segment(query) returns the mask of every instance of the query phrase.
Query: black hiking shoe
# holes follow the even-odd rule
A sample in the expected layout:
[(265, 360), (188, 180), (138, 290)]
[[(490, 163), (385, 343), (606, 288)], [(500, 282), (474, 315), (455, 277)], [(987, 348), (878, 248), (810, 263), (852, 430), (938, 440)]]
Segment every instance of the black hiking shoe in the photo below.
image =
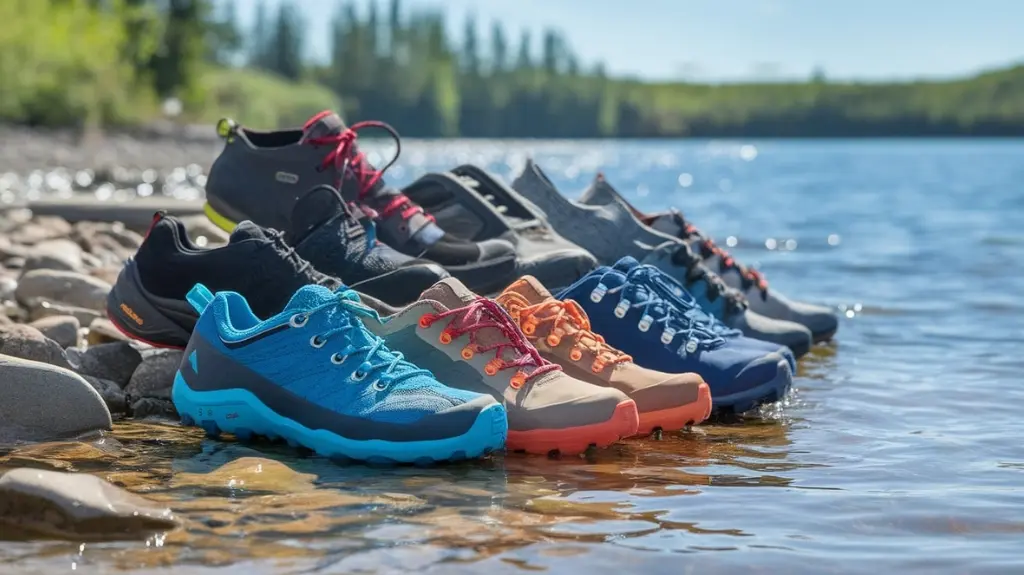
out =
[(292, 227), (284, 237), (301, 257), (308, 261), (319, 271), (341, 279), (347, 286), (393, 305), (402, 306), (418, 299), (422, 292), (449, 275), (441, 266), (403, 254), (374, 239), (375, 226), (372, 221), (361, 222), (350, 212), (338, 191), (325, 184), (312, 189), (296, 202), (291, 221)]
[(334, 290), (341, 285), (340, 281), (317, 271), (284, 242), (281, 233), (263, 228), (249, 221), (242, 221), (232, 233), (228, 244), (217, 248), (205, 249), (192, 244), (181, 220), (158, 213), (137, 253), (127, 261), (107, 298), (107, 314), (116, 327), (129, 337), (158, 347), (185, 348), (197, 320), (197, 315), (185, 295), (198, 282), (215, 291), (235, 291), (246, 297), (255, 313), (264, 319), (278, 313), (301, 286), (316, 283)]
[(321, 184), (338, 187), (345, 201), (354, 204), (377, 223), (379, 239), (404, 254), (427, 259), (440, 264), (470, 287), (482, 291), (504, 287), (494, 276), (513, 276), (515, 267), (515, 248), (507, 241), (495, 239), (477, 242), (456, 238), (442, 230), (431, 216), (397, 190), (384, 184), (383, 173), (395, 159), (379, 170), (370, 165), (357, 146), (357, 132), (366, 128), (382, 128), (400, 142), (398, 135), (389, 125), (377, 122), (362, 122), (347, 128), (337, 114), (326, 111), (311, 118), (302, 129), (262, 132), (247, 129), (223, 119), (217, 130), (226, 140), (225, 148), (211, 168), (206, 187), (207, 198), (206, 213), (216, 225), (230, 231), (239, 220), (249, 219), (260, 225), (285, 230), (291, 229), (291, 217), (295, 203), (304, 191)]
[(466, 164), (447, 172), (426, 174), (402, 190), (406, 195), (431, 213), (445, 230), (455, 237), (475, 241), (497, 238), (506, 240), (517, 247), (517, 270), (515, 276), (531, 275), (553, 290), (570, 286), (597, 266), (596, 258), (584, 249), (561, 236), (551, 227), (544, 212), (482, 168)]

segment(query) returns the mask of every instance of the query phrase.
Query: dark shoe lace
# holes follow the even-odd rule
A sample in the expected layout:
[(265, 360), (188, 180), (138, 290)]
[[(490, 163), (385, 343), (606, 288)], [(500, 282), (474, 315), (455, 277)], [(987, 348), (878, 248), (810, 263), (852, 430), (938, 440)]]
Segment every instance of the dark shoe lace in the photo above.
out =
[(720, 297), (726, 298), (726, 313), (731, 314), (738, 313), (746, 310), (748, 305), (743, 294), (726, 286), (721, 277), (709, 270), (702, 262), (701, 258), (694, 254), (687, 244), (683, 243), (672, 253), (671, 260), (673, 264), (687, 269), (685, 285), (689, 286), (697, 282), (704, 281), (707, 285), (707, 292), (709, 300), (713, 302)]
[(683, 230), (680, 236), (683, 240), (697, 239), (701, 252), (701, 257), (705, 259), (714, 256), (718, 256), (720, 261), (719, 265), (721, 273), (734, 268), (740, 273), (743, 290), (747, 291), (750, 287), (755, 286), (762, 292), (762, 297), (767, 297), (768, 282), (758, 270), (742, 265), (733, 258), (730, 253), (716, 244), (712, 239), (701, 232), (698, 228), (686, 221), (681, 212), (673, 210), (672, 217)]
[(291, 264), (296, 274), (304, 276), (313, 284), (321, 285), (335, 291), (341, 284), (334, 278), (316, 270), (309, 261), (302, 258), (284, 239), (284, 233), (273, 229), (267, 229), (266, 232), (271, 241), (266, 244), (274, 250), (281, 258)]

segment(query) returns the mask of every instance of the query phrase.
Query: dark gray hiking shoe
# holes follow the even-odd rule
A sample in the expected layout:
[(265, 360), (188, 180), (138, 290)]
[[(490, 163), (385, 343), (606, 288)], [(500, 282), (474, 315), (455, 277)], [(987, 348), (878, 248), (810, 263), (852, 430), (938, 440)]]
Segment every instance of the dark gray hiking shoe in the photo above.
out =
[(244, 295), (255, 313), (265, 318), (280, 312), (294, 292), (304, 285), (319, 284), (332, 289), (340, 288), (341, 282), (317, 271), (284, 242), (281, 233), (244, 221), (235, 228), (227, 245), (212, 249), (201, 248), (190, 241), (184, 224), (176, 218), (157, 213), (144, 241), (133, 258), (127, 261), (107, 298), (107, 314), (116, 327), (129, 337), (159, 347), (184, 348), (192, 334), (198, 315), (186, 299), (186, 294), (199, 282), (216, 291), (233, 291)]
[(743, 294), (727, 286), (721, 278), (701, 263), (701, 258), (692, 252), (686, 242), (648, 227), (638, 220), (627, 205), (617, 200), (601, 205), (587, 205), (572, 201), (563, 196), (538, 166), (530, 160), (512, 184), (514, 189), (545, 211), (552, 226), (562, 235), (593, 253), (601, 264), (612, 266), (623, 256), (630, 256), (644, 264), (654, 265), (682, 284), (705, 312), (715, 317), (727, 326), (740, 330), (747, 336), (789, 347), (797, 357), (809, 351), (811, 344), (811, 331), (796, 322), (771, 319), (751, 311)]
[(481, 168), (471, 165), (464, 165), (448, 172), (427, 174), (402, 190), (411, 199), (429, 211), (443, 228), (455, 237), (476, 241), (496, 238), (505, 239), (517, 247), (517, 269), (509, 282), (523, 275), (531, 275), (554, 289), (567, 287), (596, 267), (596, 259), (588, 252), (555, 232), (540, 209)]
[(217, 129), (226, 139), (225, 148), (212, 166), (208, 179), (206, 213), (214, 223), (228, 231), (244, 218), (261, 225), (283, 230), (291, 229), (290, 219), (296, 202), (305, 190), (318, 185), (330, 185), (339, 188), (343, 198), (377, 224), (377, 238), (402, 253), (436, 262), (474, 289), (484, 291), (493, 282), (495, 291), (504, 285), (491, 279), (496, 275), (506, 276), (515, 273), (515, 248), (509, 242), (497, 239), (473, 242), (451, 236), (436, 224), (433, 217), (397, 190), (386, 185), (382, 175), (394, 160), (379, 170), (370, 165), (356, 143), (358, 131), (369, 128), (383, 129), (400, 141), (393, 128), (380, 122), (362, 122), (347, 128), (337, 114), (326, 111), (313, 117), (300, 129), (263, 132), (245, 128), (223, 119)]

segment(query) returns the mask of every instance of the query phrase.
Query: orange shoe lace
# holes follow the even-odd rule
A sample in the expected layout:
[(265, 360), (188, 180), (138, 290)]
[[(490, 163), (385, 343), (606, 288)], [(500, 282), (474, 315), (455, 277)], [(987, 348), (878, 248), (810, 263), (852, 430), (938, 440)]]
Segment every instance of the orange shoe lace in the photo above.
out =
[(589, 320), (582, 308), (573, 300), (562, 301), (551, 299), (532, 305), (525, 298), (514, 291), (499, 295), (498, 302), (509, 311), (527, 337), (533, 338), (537, 328), (543, 324), (552, 324), (545, 339), (546, 343), (553, 348), (559, 345), (564, 337), (571, 336), (573, 345), (569, 356), (574, 362), (582, 358), (582, 350), (591, 351), (596, 356), (591, 368), (593, 372), (600, 373), (606, 366), (632, 361), (631, 356), (607, 344), (602, 336), (591, 331)]

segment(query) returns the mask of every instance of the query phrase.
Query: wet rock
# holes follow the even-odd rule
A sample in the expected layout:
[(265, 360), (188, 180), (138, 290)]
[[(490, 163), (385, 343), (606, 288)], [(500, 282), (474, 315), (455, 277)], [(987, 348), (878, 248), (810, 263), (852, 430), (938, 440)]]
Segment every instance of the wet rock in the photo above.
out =
[(33, 302), (40, 299), (63, 303), (94, 310), (103, 310), (111, 285), (97, 278), (74, 272), (40, 269), (26, 273), (20, 278), (18, 287), (15, 292), (16, 299), (24, 305), (29, 306)]
[(170, 399), (170, 393), (174, 377), (183, 356), (183, 351), (179, 350), (160, 349), (147, 352), (142, 361), (131, 376), (129, 383), (125, 390), (132, 400), (142, 398)]
[(98, 311), (42, 299), (38, 299), (33, 301), (29, 307), (28, 317), (32, 322), (47, 317), (68, 315), (76, 317), (81, 325), (90, 325), (95, 319), (102, 318), (102, 314)]
[(80, 374), (96, 377), (114, 382), (120, 388), (127, 386), (134, 373), (142, 361), (141, 353), (127, 342), (121, 341), (90, 346), (85, 350), (71, 349), (67, 350), (67, 359), (72, 368)]
[(45, 269), (69, 271), (79, 271), (83, 269), (83, 259), (82, 248), (76, 243), (67, 239), (55, 239), (43, 241), (37, 244), (28, 251), (22, 271), (24, 273), (38, 269)]
[(17, 468), (0, 477), (0, 521), (9, 529), (0, 529), (0, 533), (10, 532), (20, 539), (34, 535), (65, 538), (75, 541), (92, 540), (144, 539), (155, 533), (174, 529), (180, 523), (170, 510), (92, 475), (25, 468)]
[(127, 341), (128, 339), (124, 334), (119, 331), (109, 319), (100, 317), (92, 320), (89, 324), (88, 329), (87, 341), (89, 345), (95, 345), (117, 341)]
[(28, 325), (20, 324), (11, 324), (9, 325), (0, 325), (0, 354), (46, 363), (66, 368), (70, 367), (67, 361), (63, 347), (53, 340), (46, 337), (37, 329)]
[(168, 399), (147, 398), (143, 398), (134, 401), (131, 406), (131, 415), (135, 418), (139, 419), (146, 418), (156, 418), (178, 420), (178, 414), (172, 401)]
[(122, 388), (116, 382), (106, 379), (99, 378), (87, 375), (82, 375), (83, 379), (93, 387), (99, 394), (103, 400), (111, 414), (124, 414), (127, 410), (127, 400), (126, 395)]
[(37, 329), (45, 336), (53, 340), (63, 348), (67, 348), (77, 346), (79, 341), (79, 333), (81, 326), (79, 321), (76, 317), (69, 315), (55, 315), (36, 320), (29, 325)]
[(39, 362), (31, 361), (0, 354), (0, 428), (21, 430), (20, 439), (41, 439), (56, 438), (109, 429), (111, 425), (110, 414), (103, 400), (93, 387), (80, 376), (69, 370)]

